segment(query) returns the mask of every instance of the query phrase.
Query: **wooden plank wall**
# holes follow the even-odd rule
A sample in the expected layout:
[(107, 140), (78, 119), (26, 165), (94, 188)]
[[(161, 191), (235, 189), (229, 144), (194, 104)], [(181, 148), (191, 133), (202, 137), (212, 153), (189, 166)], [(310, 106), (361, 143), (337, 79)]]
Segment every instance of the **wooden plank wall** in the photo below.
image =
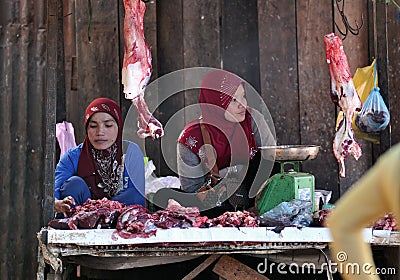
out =
[(399, 102), (398, 98), (399, 94), (399, 86), (396, 80), (399, 75), (399, 57), (400, 53), (398, 36), (394, 36), (396, 28), (398, 33), (399, 22), (397, 19), (397, 11), (391, 6), (386, 5), (383, 3), (376, 3), (376, 47), (377, 59), (379, 67), (378, 70), (380, 91), (391, 112), (391, 129), (386, 129), (382, 134), (386, 141), (378, 149), (384, 153), (393, 144), (398, 143), (400, 139), (399, 122), (399, 113), (397, 113), (399, 108)]
[[(388, 78), (389, 82), (388, 91), (384, 94), (386, 98), (388, 97), (391, 99), (386, 102), (389, 104), (389, 109), (391, 113), (391, 130), (389, 135), (391, 140), (390, 144), (400, 143), (400, 84), (398, 81), (400, 76), (400, 40), (399, 36), (393, 35), (399, 32), (399, 25), (400, 21), (398, 18), (398, 11), (391, 6), (388, 10), (388, 18), (387, 22), (388, 26), (387, 30), (388, 46), (388, 56), (389, 76)], [(390, 132), (388, 130), (386, 133)]]
[(299, 121), (300, 141), (301, 144), (311, 143), (321, 146), (321, 151), (316, 160), (309, 163), (304, 163), (304, 170), (310, 170), (315, 176), (316, 189), (325, 189), (332, 190), (334, 199), (338, 197), (340, 189), (338, 182), (338, 171), (335, 159), (332, 154), (332, 145), (334, 133), (336, 109), (330, 99), (330, 77), (325, 53), (324, 36), (332, 32), (332, 10), (331, 3), (324, 1), (300, 1), (298, 9), (297, 20), (298, 60), (299, 86), (298, 93), (300, 98), (299, 105), (300, 123)]
[[(354, 74), (357, 68), (369, 65), (372, 61), (374, 54), (369, 53), (369, 44), (372, 44), (368, 37), (367, 27), (369, 26), (367, 6), (364, 0), (357, 0), (355, 1), (346, 1), (345, 4), (344, 10), (347, 14), (348, 20), (352, 27), (356, 27), (356, 23), (360, 25), (364, 17), (364, 23), (359, 35), (355, 36), (349, 32), (343, 43), (350, 67), (351, 73)], [(340, 189), (337, 197), (342, 195), (368, 168), (373, 163), (372, 154), (373, 146), (368, 142), (360, 139), (359, 141), (362, 147), (363, 155), (357, 162), (353, 157), (349, 157), (346, 161), (346, 177), (339, 180)], [(334, 15), (335, 22), (339, 26), (335, 28), (335, 32), (338, 33), (340, 29), (343, 33), (346, 30), (343, 24), (341, 17), (336, 8)]]
[[(67, 14), (74, 18), (74, 22), (65, 26), (70, 28), (65, 33), (69, 49), (65, 48), (69, 55), (65, 59), (69, 67), (68, 72), (71, 73), (71, 80), (66, 82), (66, 119), (74, 124), (77, 137), (76, 141), (80, 143), (83, 139), (84, 133), (83, 120), (85, 107), (95, 98), (100, 97), (110, 97), (118, 103), (121, 101), (120, 84), (120, 63), (119, 18), (118, 1), (92, 1), (92, 16), (91, 20), (88, 8), (88, 1), (75, 1), (69, 0), (71, 10)], [(89, 21), (92, 27), (89, 30)]]
[[(259, 91), (273, 118), (279, 144), (319, 144), (322, 149), (316, 160), (304, 163), (303, 169), (316, 175), (317, 188), (334, 190), (334, 201), (374, 162), (379, 154), (400, 141), (399, 117), (400, 109), (399, 95), (400, 53), (397, 12), (392, 5), (360, 0), (346, 1), (346, 13), (351, 24), (363, 14), (365, 23), (358, 36), (351, 35), (343, 42), (352, 72), (358, 67), (366, 66), (377, 56), (379, 65), (379, 86), (391, 112), (391, 126), (381, 135), (381, 146), (362, 141), (364, 156), (357, 162), (352, 159), (346, 161), (347, 175), (345, 179), (338, 179), (338, 167), (331, 150), (337, 111), (329, 96), (330, 85), (328, 67), (325, 61), (323, 35), (335, 31), (334, 21), (341, 23), (333, 1), (247, 0), (176, 0), (162, 1), (146, 0), (145, 35), (152, 48), (153, 60), (153, 80), (173, 71), (189, 67), (204, 66), (227, 69), (240, 75)], [(82, 141), (84, 134), (82, 125), (84, 109), (91, 100), (100, 96), (110, 97), (120, 103), (126, 116), (131, 106), (130, 102), (124, 99), (120, 79), (120, 71), (123, 54), (123, 1), (108, 1), (92, 0), (92, 42), (88, 38), (88, 1), (58, 0), (0, 0), (0, 123), (2, 128), (0, 164), (1, 168), (0, 209), (0, 279), (33, 279), (36, 272), (36, 233), (52, 216), (53, 169), (58, 157), (57, 144), (55, 138), (55, 123), (66, 119), (74, 124), (77, 142)], [(181, 108), (197, 102), (197, 91), (186, 91), (166, 101), (157, 108), (155, 115), (164, 123)], [(163, 158), (162, 141), (147, 139), (139, 143), (156, 163), (158, 175), (166, 175), (174, 173)], [(172, 154), (176, 145), (172, 143), (166, 149)], [(189, 120), (184, 117), (178, 125), (183, 126)], [(133, 122), (131, 130), (137, 131)]]
[[(168, 2), (158, 1), (147, 1), (145, 18), (146, 38), (152, 48), (154, 70), (152, 80), (177, 70), (199, 66), (223, 68), (242, 76), (258, 91), (266, 103), (274, 121), (278, 144), (314, 144), (322, 146), (317, 159), (303, 164), (303, 170), (314, 174), (316, 178), (316, 188), (333, 190), (333, 201), (347, 190), (374, 161), (380, 150), (368, 142), (360, 140), (364, 154), (358, 161), (350, 157), (346, 161), (347, 176), (343, 179), (338, 177), (338, 166), (332, 154), (332, 146), (337, 110), (329, 98), (330, 79), (325, 57), (323, 36), (344, 27), (334, 2), (314, 1), (223, 1), (197, 1), (173, 0)], [(105, 3), (101, 1), (93, 1), (92, 42), (88, 42), (87, 30), (89, 17), (86, 3), (70, 1), (76, 10), (74, 22), (64, 36), (75, 43), (66, 43), (76, 49), (71, 63), (66, 50), (66, 74), (73, 73), (76, 78), (66, 82), (66, 118), (76, 124), (77, 142), (83, 140), (82, 113), (89, 101), (98, 96), (107, 96), (118, 100), (126, 114), (130, 107), (129, 101), (124, 100), (119, 79), (119, 68), (123, 54), (123, 3)], [(345, 11), (349, 21), (353, 26), (363, 18), (364, 25), (357, 37), (350, 33), (344, 41), (344, 47), (353, 74), (358, 67), (367, 66), (377, 54), (371, 47), (374, 42), (373, 21), (370, 20), (372, 4), (358, 0), (346, 2)], [(155, 140), (133, 138), (143, 147), (145, 154), (155, 161), (157, 175), (174, 175), (174, 168), (167, 164), (164, 155), (175, 154), (175, 145), (166, 138)], [(164, 125), (179, 110), (197, 101), (197, 91), (186, 91), (164, 101), (154, 113)], [(104, 15), (104, 9), (119, 16), (119, 22), (109, 14)], [(176, 126), (182, 127), (189, 119), (182, 119)], [(77, 85), (75, 89), (67, 89), (74, 81)], [(133, 117), (131, 129), (135, 130)]]

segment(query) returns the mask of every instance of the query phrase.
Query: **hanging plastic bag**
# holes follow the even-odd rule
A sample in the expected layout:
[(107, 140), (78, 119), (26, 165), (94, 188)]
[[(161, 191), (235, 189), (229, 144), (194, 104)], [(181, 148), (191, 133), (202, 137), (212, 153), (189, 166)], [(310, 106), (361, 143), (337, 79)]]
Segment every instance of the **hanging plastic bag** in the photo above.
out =
[(380, 93), (376, 83), (376, 62), (374, 68), (374, 88), (371, 92), (368, 97), (365, 101), (361, 110), (356, 116), (355, 122), (357, 126), (362, 132), (369, 133), (376, 133), (381, 131), (385, 129), (389, 123), (390, 119), (389, 111)]
[(72, 124), (66, 121), (62, 121), (64, 122), (58, 123), (56, 125), (56, 138), (59, 144), (60, 148), (60, 157), (61, 157), (71, 148), (76, 147), (75, 137), (74, 132), (74, 128)]
[(366, 133), (370, 133), (379, 132), (385, 129), (389, 123), (390, 119), (390, 115), (387, 107), (384, 102), (382, 97), (379, 92), (379, 88), (375, 88), (370, 94), (363, 107), (360, 113), (356, 117), (356, 124), (360, 130)]

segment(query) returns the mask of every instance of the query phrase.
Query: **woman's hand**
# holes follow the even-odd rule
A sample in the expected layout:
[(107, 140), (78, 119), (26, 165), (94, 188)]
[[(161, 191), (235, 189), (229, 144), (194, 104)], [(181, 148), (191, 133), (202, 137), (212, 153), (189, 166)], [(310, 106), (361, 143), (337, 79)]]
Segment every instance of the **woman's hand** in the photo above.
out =
[(66, 213), (71, 210), (71, 205), (75, 205), (75, 202), (73, 198), (74, 197), (68, 196), (61, 200), (55, 200), (55, 204), (54, 207), (57, 213), (63, 213), (66, 218), (67, 214)]

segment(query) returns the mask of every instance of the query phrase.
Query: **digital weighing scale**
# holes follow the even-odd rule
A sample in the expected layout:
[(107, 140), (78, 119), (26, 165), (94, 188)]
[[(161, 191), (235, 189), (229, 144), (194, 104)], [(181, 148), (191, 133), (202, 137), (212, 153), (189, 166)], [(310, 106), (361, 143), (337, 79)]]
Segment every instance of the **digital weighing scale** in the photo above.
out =
[(314, 199), (315, 185), (315, 180), (313, 175), (308, 173), (300, 172), (300, 162), (302, 161), (314, 159), (317, 155), (319, 150), (319, 146), (311, 145), (285, 145), (281, 146), (268, 146), (260, 147), (261, 150), (275, 150), (275, 161), (280, 163), (280, 173), (271, 176), (261, 187), (256, 197), (256, 204), (258, 211), (258, 216), (270, 210), (282, 202), (286, 201), (290, 201), (294, 199), (308, 200), (312, 202), (312, 210), (314, 213), (315, 207)]

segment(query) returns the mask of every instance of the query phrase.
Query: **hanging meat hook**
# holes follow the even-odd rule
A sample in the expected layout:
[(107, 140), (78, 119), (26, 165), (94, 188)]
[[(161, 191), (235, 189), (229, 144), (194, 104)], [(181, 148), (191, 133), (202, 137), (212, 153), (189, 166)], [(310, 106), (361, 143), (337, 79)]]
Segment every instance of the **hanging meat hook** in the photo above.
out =
[[(339, 33), (344, 36), (342, 39), (343, 40), (346, 38), (349, 32), (354, 35), (358, 35), (364, 23), (363, 15), (361, 13), (361, 25), (359, 26), (357, 22), (358, 21), (355, 21), (356, 27), (352, 27), (348, 20), (346, 14), (345, 16), (344, 8), (345, 0), (335, 0), (336, 4), (336, 6), (341, 17), (341, 19), (344, 25), (345, 30), (343, 32), (340, 28), (335, 21), (335, 25)], [(341, 7), (340, 6), (340, 2), (342, 2)]]

